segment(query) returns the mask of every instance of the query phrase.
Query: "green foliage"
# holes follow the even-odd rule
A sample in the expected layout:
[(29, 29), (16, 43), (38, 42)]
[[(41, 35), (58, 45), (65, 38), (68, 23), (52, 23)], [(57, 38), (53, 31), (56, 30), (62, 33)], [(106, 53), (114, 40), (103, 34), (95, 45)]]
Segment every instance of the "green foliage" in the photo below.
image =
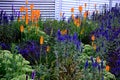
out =
[(0, 41), (2, 42), (9, 43), (14, 42), (18, 42), (20, 38), (20, 33), (18, 29), (18, 26), (6, 25), (7, 26), (3, 25), (5, 26), (0, 26)]
[(1, 60), (0, 67), (0, 76), (1, 80), (22, 80), (23, 79), (24, 80), (26, 77), (26, 73), (28, 73), (28, 74), (32, 72), (32, 69), (30, 65), (29, 67), (29, 62), (24, 59), (20, 54), (14, 54), (13, 52), (13, 54), (9, 51), (5, 50), (1, 50), (0, 53), (0, 62)]
[(44, 31), (40, 30), (39, 26), (37, 29), (35, 26), (27, 26), (24, 30), (24, 32), (22, 34), (22, 38), (24, 41), (33, 40), (39, 41), (41, 35), (42, 36), (43, 36), (46, 43), (49, 39), (49, 37)]
[[(80, 64), (79, 63), (79, 68), (80, 68), (83, 75), (83, 79), (88, 80), (86, 79), (94, 80), (92, 79), (97, 80), (101, 80), (103, 74), (104, 80), (112, 80), (110, 79), (115, 80), (116, 80), (114, 75), (109, 72), (106, 71), (104, 67), (104, 69), (100, 69), (100, 73), (98, 67), (93, 67), (92, 65), (91, 56), (92, 56), (94, 61), (96, 61), (96, 58), (93, 58), (97, 56), (93, 48), (91, 47), (93, 46), (88, 45), (84, 45), (84, 47), (82, 55), (80, 56), (79, 57), (77, 60)], [(86, 60), (88, 60), (88, 67), (85, 71), (85, 67), (84, 69), (85, 65), (84, 67)], [(106, 62), (106, 61), (103, 61), (103, 65), (105, 68)], [(101, 63), (97, 63), (97, 64), (101, 66)]]

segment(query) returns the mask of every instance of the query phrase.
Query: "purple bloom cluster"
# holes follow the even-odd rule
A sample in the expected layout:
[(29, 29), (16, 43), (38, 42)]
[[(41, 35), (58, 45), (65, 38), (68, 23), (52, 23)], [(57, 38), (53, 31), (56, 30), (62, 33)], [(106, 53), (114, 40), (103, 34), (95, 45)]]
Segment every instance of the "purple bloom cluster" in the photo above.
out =
[(13, 6), (12, 4), (12, 13), (11, 14), (7, 14), (6, 11), (1, 10), (0, 13), (0, 25), (8, 25), (11, 20), (11, 23), (14, 19), (20, 17), (20, 12), (19, 11), (15, 11), (14, 7)]
[(10, 44), (4, 43), (5, 42), (0, 42), (0, 49), (5, 50), (10, 50), (10, 46), (11, 48)]
[[(28, 41), (23, 43), (22, 43), (18, 46), (17, 50), (18, 48), (18, 53), (20, 53), (26, 60), (30, 61), (31, 64), (37, 64), (34, 62), (39, 62), (40, 57), (40, 53), (41, 55), (45, 54), (46, 50), (45, 52), (46, 48), (45, 46), (41, 46), (40, 47), (39, 42), (33, 41)], [(41, 48), (41, 52), (40, 50)]]
[(100, 49), (100, 48), (104, 48), (104, 50), (102, 49), (103, 52), (105, 52), (107, 57), (105, 57), (107, 61), (107, 62), (110, 66), (110, 72), (114, 74), (115, 74), (116, 77), (120, 76), (120, 55), (119, 57), (120, 53), (120, 25), (119, 27), (120, 23), (120, 7), (116, 7), (118, 6), (114, 7), (111, 10), (107, 11), (107, 10), (105, 11), (101, 14), (96, 17), (95, 15), (94, 18), (95, 20), (99, 22), (100, 27), (93, 32), (92, 34), (94, 34), (97, 38), (98, 39), (97, 42), (99, 42), (101, 38), (105, 40), (101, 42), (103, 43), (99, 43), (98, 46), (97, 50), (99, 53)]
[(60, 30), (58, 30), (57, 35), (57, 40), (60, 42), (71, 42), (75, 44), (77, 49), (80, 49), (81, 42), (78, 38), (78, 34), (76, 33), (75, 32), (73, 36), (69, 35), (68, 36), (68, 31), (67, 34), (63, 35), (61, 34)]

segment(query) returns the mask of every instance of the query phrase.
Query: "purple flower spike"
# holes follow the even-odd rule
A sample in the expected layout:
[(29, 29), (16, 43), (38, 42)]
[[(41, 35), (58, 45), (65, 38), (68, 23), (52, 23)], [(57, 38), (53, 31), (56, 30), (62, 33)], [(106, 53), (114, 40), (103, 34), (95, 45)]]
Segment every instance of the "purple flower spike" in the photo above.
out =
[(87, 60), (84, 67), (85, 69), (86, 70), (88, 66), (89, 65), (88, 60)]
[(35, 79), (36, 72), (34, 70), (32, 73), (32, 76), (31, 76), (33, 80)]

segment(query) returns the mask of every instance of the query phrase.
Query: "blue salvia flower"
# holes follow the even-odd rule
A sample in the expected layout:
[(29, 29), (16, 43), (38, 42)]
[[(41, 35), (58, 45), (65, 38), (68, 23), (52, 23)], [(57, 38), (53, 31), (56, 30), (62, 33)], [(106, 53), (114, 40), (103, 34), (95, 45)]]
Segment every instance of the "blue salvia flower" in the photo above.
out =
[(97, 64), (99, 73), (100, 73), (101, 67), (99, 64)]
[(8, 15), (7, 17), (6, 12), (4, 12), (3, 17), (3, 23), (4, 25), (8, 24), (9, 20), (8, 19)]
[(91, 58), (90, 58), (93, 64), (94, 62), (92, 55)]
[(85, 70), (87, 69), (89, 64), (88, 61), (89, 60), (87, 60), (84, 66)]
[(35, 78), (36, 73), (37, 72), (33, 71), (31, 76), (32, 78), (32, 80), (36, 79)]
[(103, 75), (101, 80), (104, 80), (104, 76)]
[(73, 41), (79, 40), (78, 39), (78, 34), (76, 33), (74, 33), (73, 37)]
[(94, 67), (95, 69), (98, 65), (99, 64), (95, 61), (96, 62), (92, 62), (93, 69)]
[(103, 71), (104, 66), (103, 65), (103, 59), (101, 62), (101, 68)]

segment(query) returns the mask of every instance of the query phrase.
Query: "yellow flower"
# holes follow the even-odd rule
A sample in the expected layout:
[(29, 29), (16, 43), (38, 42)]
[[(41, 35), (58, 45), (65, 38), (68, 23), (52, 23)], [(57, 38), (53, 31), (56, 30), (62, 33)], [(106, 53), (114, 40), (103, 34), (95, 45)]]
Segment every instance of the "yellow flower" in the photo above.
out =
[(106, 69), (105, 67), (106, 71), (108, 71), (110, 70), (110, 66), (108, 65), (106, 65)]
[(44, 42), (44, 40), (43, 36), (40, 36), (40, 44), (42, 45)]
[(24, 30), (24, 26), (22, 24), (20, 27), (20, 32), (23, 32)]

